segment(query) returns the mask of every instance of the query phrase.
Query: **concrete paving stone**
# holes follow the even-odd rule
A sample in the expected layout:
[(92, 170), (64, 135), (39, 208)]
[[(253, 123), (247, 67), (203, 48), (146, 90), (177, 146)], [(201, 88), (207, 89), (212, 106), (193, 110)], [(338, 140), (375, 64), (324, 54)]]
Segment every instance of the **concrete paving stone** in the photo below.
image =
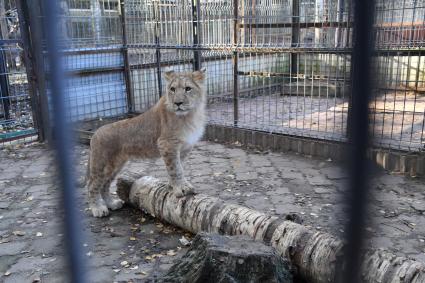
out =
[(107, 255), (105, 255), (88, 250), (87, 249), (86, 254), (91, 252), (91, 253), (96, 256), (91, 256), (86, 258), (87, 264), (91, 267), (97, 267), (108, 266), (119, 265), (121, 261), (119, 259), (123, 256), (119, 253), (123, 250), (109, 250)]
[(89, 273), (88, 282), (92, 283), (96, 283), (113, 282), (112, 277), (113, 279), (116, 274), (111, 267), (98, 267), (96, 268), (92, 268)]
[(258, 176), (257, 172), (245, 172), (241, 173), (235, 172), (236, 178), (236, 180), (240, 181), (253, 180), (258, 178)]
[(17, 255), (21, 253), (29, 244), (28, 242), (18, 241), (12, 241), (14, 242), (0, 243), (0, 258), (1, 256), (10, 255)]
[(306, 178), (309, 184), (313, 186), (330, 186), (333, 184), (331, 180), (330, 180), (325, 177), (318, 175), (320, 176), (315, 175), (311, 176), (312, 175), (306, 175)]
[(340, 168), (330, 167), (322, 169), (319, 171), (326, 176), (329, 179), (333, 180), (344, 179), (348, 178), (348, 172)]
[(28, 271), (25, 272), (13, 273), (8, 276), (6, 276), (0, 277), (4, 283), (15, 283), (30, 282), (34, 282), (34, 279), (40, 277), (32, 272)]
[(270, 167), (272, 166), (268, 167), (258, 166), (256, 164), (255, 168), (255, 171), (258, 173), (266, 174), (269, 173), (276, 173), (278, 172), (275, 167)]
[(71, 281), (70, 277), (65, 270), (61, 271), (56, 270), (55, 272), (50, 272), (41, 274), (40, 276), (41, 282), (56, 283), (66, 283), (71, 282)]
[(303, 174), (299, 172), (288, 170), (283, 170), (285, 171), (279, 170), (281, 174), (280, 174), (283, 179), (298, 180), (304, 180), (305, 178)]
[(57, 259), (56, 257), (43, 258), (40, 256), (30, 256), (28, 257), (24, 257), (20, 259), (14, 264), (9, 268), (9, 269), (11, 273), (27, 271), (32, 271), (45, 268), (52, 265)]

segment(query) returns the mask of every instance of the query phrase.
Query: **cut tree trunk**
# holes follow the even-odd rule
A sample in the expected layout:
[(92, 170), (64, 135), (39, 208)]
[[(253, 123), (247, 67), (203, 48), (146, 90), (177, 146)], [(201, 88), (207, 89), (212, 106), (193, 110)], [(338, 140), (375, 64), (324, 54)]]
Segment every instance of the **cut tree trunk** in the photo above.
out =
[(245, 236), (222, 236), (215, 234), (200, 233), (194, 239), (189, 251), (171, 267), (165, 276), (159, 282), (222, 283), (228, 282), (243, 283), (247, 282), (254, 283), (292, 283), (293, 281), (289, 262), (276, 254), (272, 248)]
[[(117, 192), (120, 198), (157, 218), (184, 229), (193, 233), (206, 232), (230, 235), (245, 235), (271, 245), (283, 258), (288, 258), (296, 268), (298, 274), (308, 282), (320, 283), (333, 282), (344, 266), (342, 255), (344, 245), (342, 241), (326, 233), (316, 231), (293, 221), (296, 217), (289, 215), (283, 218), (273, 216), (239, 205), (226, 203), (217, 198), (202, 194), (191, 195), (183, 198), (176, 198), (166, 184), (152, 177), (125, 171), (119, 177), (117, 183)], [(364, 282), (376, 282), (395, 283), (403, 282), (416, 283), (425, 283), (425, 264), (409, 259), (395, 256), (390, 253), (382, 251), (366, 254), (364, 259), (363, 278)]]

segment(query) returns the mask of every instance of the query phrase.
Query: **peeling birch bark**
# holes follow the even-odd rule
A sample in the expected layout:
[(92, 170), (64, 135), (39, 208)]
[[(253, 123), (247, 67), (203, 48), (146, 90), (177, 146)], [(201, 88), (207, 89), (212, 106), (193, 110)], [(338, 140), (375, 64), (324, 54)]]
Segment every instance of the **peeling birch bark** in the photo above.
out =
[[(293, 221), (297, 219), (294, 215), (288, 215), (284, 218), (269, 215), (240, 205), (226, 203), (217, 198), (202, 194), (192, 195), (181, 198), (176, 198), (167, 185), (155, 178), (127, 171), (121, 174), (117, 182), (117, 193), (120, 198), (157, 218), (193, 233), (204, 232), (232, 235), (244, 235), (273, 246), (278, 254), (289, 259), (297, 269), (298, 274), (308, 282), (320, 283), (329, 282), (334, 282), (337, 274), (343, 267), (342, 256), (343, 242), (329, 234), (311, 229)], [(389, 253), (379, 251), (365, 256), (362, 276), (365, 282), (398, 283), (402, 282), (415, 283), (425, 283), (425, 264), (405, 258), (395, 256)]]

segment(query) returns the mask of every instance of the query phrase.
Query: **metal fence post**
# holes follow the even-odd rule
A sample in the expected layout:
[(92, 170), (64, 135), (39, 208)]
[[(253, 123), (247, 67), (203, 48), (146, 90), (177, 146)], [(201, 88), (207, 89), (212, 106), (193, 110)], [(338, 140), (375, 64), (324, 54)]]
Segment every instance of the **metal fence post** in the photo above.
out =
[(0, 99), (2, 106), (3, 104), (4, 116), (5, 120), (9, 120), (10, 118), (10, 103), (9, 98), (10, 100), (9, 91), (9, 85), (7, 76), (7, 72), (6, 59), (3, 50), (0, 50)]
[(234, 126), (238, 126), (238, 115), (239, 103), (238, 98), (239, 94), (238, 73), (238, 48), (237, 50), (238, 44), (238, 20), (239, 22), (238, 7), (239, 1), (237, 0), (233, 0), (233, 48), (234, 50), (232, 54), (233, 74), (233, 100), (234, 122)]
[(81, 216), (78, 209), (75, 186), (75, 179), (73, 167), (72, 148), (72, 128), (69, 121), (66, 118), (66, 107), (64, 98), (65, 82), (65, 71), (60, 53), (61, 46), (59, 40), (58, 5), (57, 0), (44, 0), (43, 13), (43, 20), (46, 39), (46, 46), (50, 88), (52, 94), (52, 111), (54, 120), (55, 132), (55, 137), (53, 143), (56, 153), (57, 164), (59, 176), (62, 187), (62, 202), (65, 213), (64, 225), (66, 238), (67, 255), (70, 266), (71, 276), (71, 282), (86, 282), (85, 277), (85, 256), (82, 249), (82, 230), (80, 226), (80, 222)]
[(127, 100), (128, 112), (130, 113), (134, 112), (134, 96), (132, 84), (131, 73), (131, 67), (129, 59), (128, 44), (127, 38), (126, 21), (126, 17), (125, 0), (120, 0), (119, 5), (120, 3), (120, 16), (122, 32), (123, 50), (122, 50), (124, 58), (124, 75), (126, 87)]
[(31, 101), (32, 115), (33, 115), (34, 125), (38, 132), (39, 141), (45, 141), (45, 135), (42, 120), (41, 104), (39, 100), (39, 96), (37, 90), (37, 80), (35, 75), (34, 64), (33, 48), (31, 42), (30, 32), (29, 31), (28, 8), (25, 0), (17, 0), (16, 3), (19, 20), (19, 25), (21, 34), (23, 53), (24, 57), (24, 61), (27, 77), (29, 85), (29, 93)]
[(34, 72), (36, 83), (35, 82), (39, 95), (39, 106), (41, 114), (41, 124), (43, 136), (43, 140), (51, 140), (52, 132), (51, 133), (49, 109), (45, 73), (45, 68), (46, 66), (44, 58), (42, 45), (43, 35), (41, 19), (41, 3), (38, 1), (34, 1), (22, 0), (26, 3), (21, 7), (27, 9), (27, 13), (23, 15), (27, 18), (27, 22), (31, 29), (31, 44), (33, 57), (32, 58), (32, 64), (34, 68)]
[(294, 51), (294, 48), (298, 47), (300, 42), (300, 35), (299, 37), (300, 31), (300, 8), (299, 1), (301, 0), (292, 0), (292, 14), (291, 43), (291, 47), (292, 49), (290, 55), (290, 76), (293, 76), (298, 74), (298, 53)]
[(354, 0), (354, 34), (352, 58), (352, 82), (351, 109), (349, 117), (349, 138), (348, 163), (350, 175), (349, 189), (346, 201), (349, 210), (347, 214), (348, 218), (345, 230), (347, 243), (345, 251), (345, 268), (344, 273), (338, 282), (352, 283), (361, 282), (360, 278), (361, 268), (361, 252), (364, 241), (364, 227), (366, 218), (368, 197), (368, 167), (370, 164), (366, 157), (369, 139), (368, 135), (369, 127), (369, 101), (372, 91), (371, 66), (373, 50), (373, 34), (372, 29), (374, 9), (374, 1), (358, 0)]
[(197, 48), (199, 47), (199, 35), (200, 27), (199, 23), (200, 17), (200, 0), (193, 0), (191, 1), (192, 9), (192, 23), (193, 39), (194, 55), (194, 59), (193, 66), (194, 70), (199, 70), (201, 66), (201, 56), (200, 52)]
[(162, 87), (161, 66), (161, 62), (160, 41), (160, 29), (159, 25), (160, 17), (160, 12), (159, 1), (155, 1), (154, 4), (153, 8), (155, 23), (155, 35), (156, 55), (157, 79), (158, 85), (159, 97), (162, 97), (163, 93), (162, 92)]

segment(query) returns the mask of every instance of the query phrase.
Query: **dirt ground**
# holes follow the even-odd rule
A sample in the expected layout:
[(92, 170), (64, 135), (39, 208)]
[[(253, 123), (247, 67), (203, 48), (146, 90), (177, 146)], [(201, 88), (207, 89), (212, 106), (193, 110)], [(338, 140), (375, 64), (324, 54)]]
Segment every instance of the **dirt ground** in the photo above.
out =
[[(234, 145), (224, 145), (206, 142), (201, 142), (194, 150), (186, 164), (187, 174), (197, 191), (219, 197), (225, 201), (241, 204), (276, 215), (292, 212), (301, 214), (305, 225), (339, 236), (343, 236), (344, 212), (343, 198), (346, 188), (347, 174), (333, 160), (321, 160), (288, 153), (276, 153), (245, 150)], [(67, 282), (63, 245), (64, 237), (61, 227), (62, 210), (59, 204), (60, 192), (55, 180), (53, 154), (42, 143), (8, 148), (0, 150), (0, 282), (32, 282), (37, 279), (46, 282)], [(91, 282), (144, 282), (159, 276), (169, 268), (174, 260), (187, 250), (184, 240), (190, 240), (192, 236), (180, 230), (159, 222), (137, 210), (127, 206), (101, 219), (91, 217), (87, 207), (86, 191), (81, 184), (78, 189), (80, 208), (85, 217), (82, 221), (85, 236), (84, 249)], [(393, 175), (375, 168), (370, 170), (373, 175), (367, 231), (370, 242), (367, 247), (387, 249), (397, 254), (414, 258), (425, 262), (425, 180)], [(162, 160), (132, 161), (127, 166), (128, 170), (141, 171), (165, 180), (166, 174)], [(78, 175), (85, 176), (89, 148), (79, 144), (76, 149)]]

